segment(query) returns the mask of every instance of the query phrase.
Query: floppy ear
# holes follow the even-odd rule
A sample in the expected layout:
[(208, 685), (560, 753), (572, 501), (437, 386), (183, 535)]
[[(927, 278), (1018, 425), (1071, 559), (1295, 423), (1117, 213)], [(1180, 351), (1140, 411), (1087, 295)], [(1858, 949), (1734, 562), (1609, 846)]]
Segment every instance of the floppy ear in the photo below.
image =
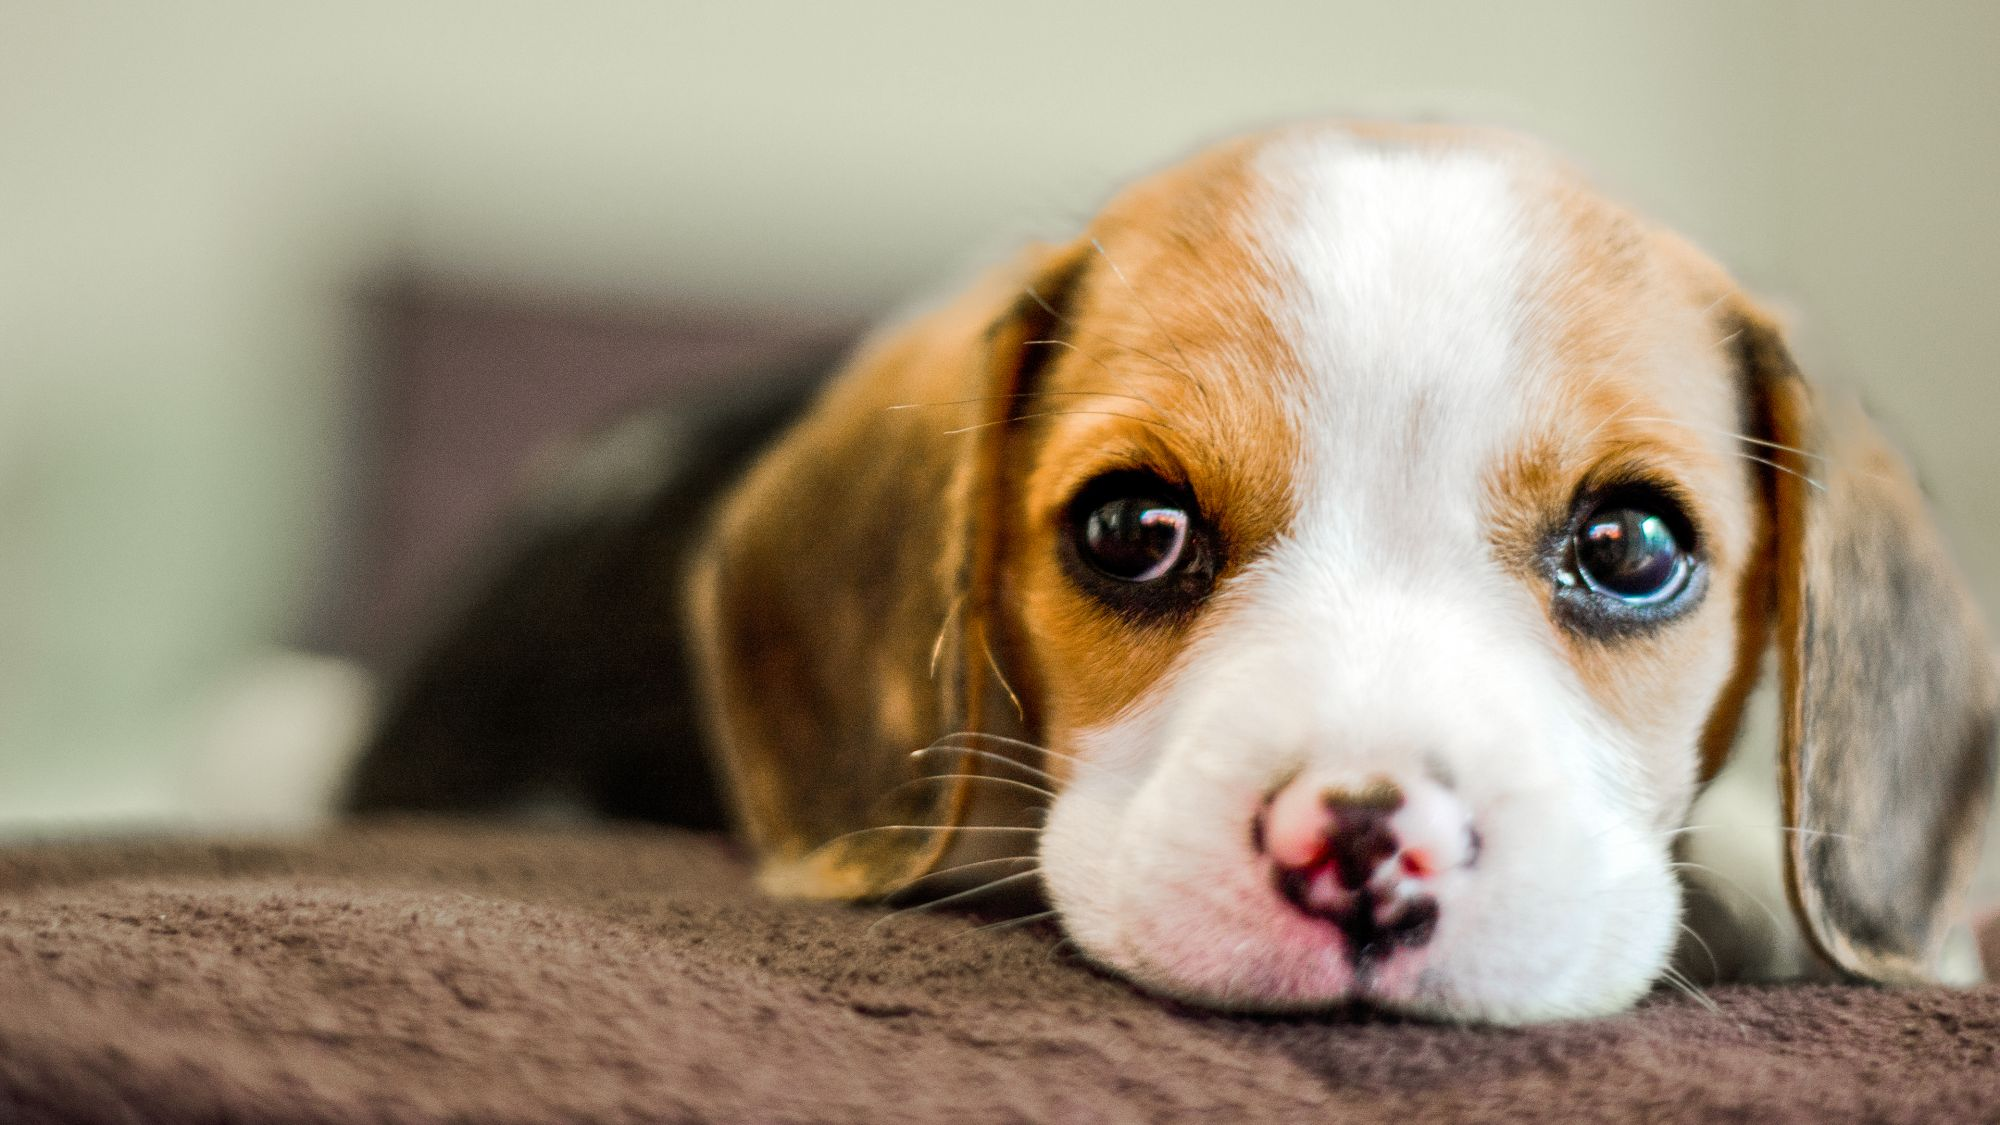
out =
[(1996, 682), (1992, 652), (1975, 607), (1940, 541), (1910, 470), (1853, 401), (1830, 395), (1804, 381), (1771, 321), (1756, 310), (1743, 311), (1740, 336), (1756, 411), (1772, 446), (1755, 451), (1780, 466), (1771, 476), (1782, 735), (1780, 762), (1788, 894), (1806, 934), (1825, 959), (1851, 975), (1882, 982), (1935, 981), (1938, 955), (1976, 861), (1992, 784)]
[[(1052, 335), (1079, 256), (1045, 249), (982, 278), (968, 293), (866, 345), (803, 420), (762, 461), (724, 505), (690, 579), (689, 595), (717, 764), (729, 780), (737, 820), (762, 859), (760, 879), (774, 893), (854, 899), (888, 894), (929, 871), (950, 847), (971, 803), (970, 780), (907, 785), (927, 771), (911, 754), (944, 734), (968, 730), (1032, 737), (1031, 717), (1007, 699), (996, 646), (1005, 634), (997, 592), (1001, 529), (1012, 498), (1003, 468), (1049, 349), (1028, 344)], [(977, 772), (971, 761), (955, 761), (957, 773)]]

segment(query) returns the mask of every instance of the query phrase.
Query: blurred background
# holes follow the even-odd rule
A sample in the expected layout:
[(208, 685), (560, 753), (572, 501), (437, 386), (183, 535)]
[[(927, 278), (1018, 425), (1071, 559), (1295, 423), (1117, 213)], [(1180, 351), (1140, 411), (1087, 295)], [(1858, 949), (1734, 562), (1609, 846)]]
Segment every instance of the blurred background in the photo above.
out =
[(1642, 210), (1689, 234), (1798, 317), (1807, 367), (1859, 383), (1917, 456), (1982, 599), (2000, 606), (2000, 501), (1993, 486), (2000, 279), (2000, 5), (1971, 1), (1516, 0), (1513, 4), (1240, 0), (1227, 4), (634, 2), (44, 3), (6, 0), (0, 34), (0, 832), (256, 818), (229, 795), (246, 775), (285, 773), (287, 739), (324, 739), (367, 693), (364, 668), (404, 636), (444, 557), (473, 540), (515, 463), (545, 434), (615, 405), (843, 332), (1013, 241), (1068, 231), (1117, 183), (1228, 132), (1301, 115), (1338, 112), (1493, 121), (1539, 132)]

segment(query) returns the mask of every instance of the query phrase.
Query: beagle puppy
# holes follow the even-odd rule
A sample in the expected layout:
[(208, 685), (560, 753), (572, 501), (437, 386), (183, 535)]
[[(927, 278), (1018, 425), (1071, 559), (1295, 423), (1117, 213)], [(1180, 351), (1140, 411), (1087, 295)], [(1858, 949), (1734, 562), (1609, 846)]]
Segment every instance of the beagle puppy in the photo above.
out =
[[(1684, 916), (1674, 847), (1696, 795), (1729, 758), (1747, 698), (1776, 652), (1786, 890), (1803, 932), (1822, 959), (1853, 979), (1931, 981), (1975, 859), (1992, 782), (1996, 678), (1986, 634), (1903, 462), (1856, 407), (1801, 375), (1774, 320), (1694, 247), (1609, 202), (1536, 145), (1491, 131), (1337, 123), (1291, 126), (1227, 143), (1125, 189), (1071, 242), (1037, 247), (867, 341), (723, 498), (672, 574), (710, 761), (770, 891), (860, 901), (983, 868), (1038, 882), (1068, 937), (1092, 960), (1156, 992), (1223, 1009), (1288, 1011), (1358, 1003), (1432, 1018), (1513, 1023), (1616, 1012), (1663, 977)], [(398, 755), (390, 736), (373, 748), (361, 784)]]

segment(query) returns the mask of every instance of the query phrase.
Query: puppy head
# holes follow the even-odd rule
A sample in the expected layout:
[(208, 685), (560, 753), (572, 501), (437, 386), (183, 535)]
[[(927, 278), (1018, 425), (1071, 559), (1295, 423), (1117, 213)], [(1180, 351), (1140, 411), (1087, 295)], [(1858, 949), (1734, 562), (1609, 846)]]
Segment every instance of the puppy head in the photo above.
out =
[[(937, 862), (941, 833), (848, 832), (909, 769), (907, 751), (954, 729), (996, 730), (1044, 744), (1056, 791), (1039, 847), (1044, 882), (1070, 936), (1099, 961), (1161, 992), (1235, 1008), (1317, 1007), (1354, 1000), (1446, 1018), (1528, 1020), (1615, 1010), (1657, 978), (1677, 930), (1679, 898), (1669, 844), (1701, 781), (1720, 764), (1774, 628), (1787, 706), (1786, 783), (1795, 901), (1817, 944), (1840, 967), (1881, 980), (1924, 977), (1968, 862), (1987, 786), (1994, 685), (1984, 640), (1903, 470), (1861, 420), (1820, 407), (1765, 319), (1699, 254), (1599, 199), (1536, 149), (1488, 135), (1311, 127), (1236, 142), (1118, 197), (1075, 244), (1012, 267), (866, 352), (730, 505), (695, 588), (711, 636), (710, 681), (744, 816), (783, 888), (849, 896), (885, 892)], [(974, 783), (960, 779), (902, 811), (912, 823), (960, 824)]]

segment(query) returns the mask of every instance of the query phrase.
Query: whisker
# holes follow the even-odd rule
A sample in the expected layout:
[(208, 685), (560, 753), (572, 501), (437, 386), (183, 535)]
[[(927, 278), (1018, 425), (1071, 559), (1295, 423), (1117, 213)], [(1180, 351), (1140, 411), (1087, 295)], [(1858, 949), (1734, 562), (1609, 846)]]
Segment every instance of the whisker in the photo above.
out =
[(1030, 862), (1039, 865), (1039, 861), (1033, 855), (1013, 855), (969, 862), (946, 868), (929, 871), (910, 879), (890, 892), (890, 896), (900, 895), (928, 880), (966, 871), (1008, 863)]
[(961, 773), (927, 775), (903, 782), (884, 794), (885, 798), (907, 788), (931, 782), (953, 780), (979, 781), (1016, 788), (1044, 797), (1055, 797), (1055, 793), (1048, 789), (1015, 779), (983, 774)]
[(1872, 842), (1870, 837), (1847, 833), (1776, 824), (1744, 824), (1732, 823), (1697, 823), (1655, 833), (1646, 834), (1646, 838), (1664, 839), (1699, 831), (1717, 831), (1721, 830), (1747, 832), (1772, 831), (1806, 837), (1824, 837), (1859, 843)]
[(1193, 375), (1146, 351), (1121, 342), (1077, 324), (1074, 319), (1063, 316), (1031, 286), (1026, 288), (1026, 293), (1046, 312), (1057, 321), (1067, 326), (1071, 331), (1098, 339), (1114, 347), (1147, 360), (1187, 381), (1201, 396), (1206, 397), (1206, 389)]
[(1677, 990), (1685, 994), (1711, 1014), (1720, 1014), (1720, 1007), (1699, 988), (1676, 970), (1669, 966), (1662, 969), (1661, 979)]
[(960, 593), (954, 600), (949, 608), (932, 647), (929, 664), (930, 679), (935, 683), (939, 663), (944, 647), (946, 638), (952, 624), (961, 610), (967, 598), (966, 593)]
[(931, 825), (894, 824), (874, 826), (853, 830), (834, 839), (838, 840), (869, 833), (922, 831), (930, 832), (1017, 834), (1037, 834), (1041, 832), (1040, 828), (1020, 826), (986, 825)]
[(912, 833), (916, 832), (982, 834), (998, 836), (1022, 836), (1038, 838), (1045, 829), (1039, 826), (974, 824), (951, 825), (888, 824), (864, 827), (839, 834), (814, 848), (813, 854), (823, 853), (852, 839), (886, 833)]
[(955, 732), (940, 737), (925, 749), (942, 748), (970, 749), (951, 741), (957, 739), (986, 740), (1008, 747), (1065, 761), (1082, 770), (1098, 771), (1109, 780), (1115, 781), (1129, 789), (1135, 789), (1138, 784), (1136, 779), (1123, 777), (1108, 770), (1102, 764), (1075, 754), (1015, 738), (992, 733), (968, 730)]
[[(1625, 418), (1627, 413), (1636, 403), (1628, 402), (1625, 406), (1602, 419), (1588, 431), (1579, 438), (1577, 444), (1586, 445), (1606, 428)], [(1597, 380), (1593, 378), (1593, 385)]]
[(1000, 920), (975, 927), (953, 935), (940, 944), (954, 942), (976, 934), (1014, 928), (1056, 917), (1059, 912), (1052, 909), (1013, 918)]
[(1178, 370), (1186, 378), (1200, 386), (1189, 372), (1193, 365), (1174, 336), (1140, 295), (1121, 269), (1109, 256), (1098, 239), (1094, 237), (1090, 240), (1092, 247), (1148, 318), (1161, 333), (1180, 360), (1182, 367)]
[(944, 897), (894, 911), (871, 924), (865, 932), (872, 935), (879, 927), (910, 914), (926, 912), (1004, 887), (1040, 877), (1040, 870), (1036, 869), (1002, 877)]
[(1077, 755), (1013, 737), (987, 732), (967, 730), (948, 733), (938, 738), (931, 746), (948, 746), (947, 740), (961, 738), (985, 739), (1030, 752), (1043, 754), (1072, 761), (1080, 765), (1091, 766), (1096, 764)]
[[(1040, 391), (990, 395), (948, 400), (925, 401), (893, 404), (882, 408), (884, 412), (893, 412), (927, 408), (967, 405), (1006, 400), (1033, 399), (1051, 397), (1098, 397), (1127, 399), (1157, 409), (1151, 401), (1137, 394), (1103, 391), (1083, 391), (1044, 390)], [(1063, 341), (1029, 341), (1028, 343), (1063, 344)]]
[(1793, 446), (1753, 437), (1736, 431), (1700, 426), (1676, 419), (1652, 416), (1639, 416), (1634, 421), (1666, 424), (1728, 438), (1763, 447), (1791, 453), (1811, 459), (1829, 463), (1833, 461), (1832, 457)]
[(1711, 979), (1719, 978), (1721, 974), (1721, 967), (1712, 949), (1696, 930), (1685, 922), (1679, 922), (1679, 926), (1681, 931), (1688, 935), (1704, 952), (1711, 964)]
[[(1737, 432), (1701, 426), (1675, 419), (1653, 416), (1640, 416), (1631, 420), (1670, 425), (1697, 432), (1730, 438), (1745, 443), (1790, 453), (1831, 466), (1836, 464), (1831, 457), (1779, 443), (1756, 438)], [(1744, 451), (1734, 451), (1736, 456), (1790, 475), (1823, 493), (1827, 491), (1826, 484), (1804, 472), (1770, 459)]]
[(1822, 493), (1828, 492), (1826, 485), (1810, 476), (1769, 459), (1738, 450), (1735, 455), (1746, 460), (1766, 466), (1794, 477)]
[(989, 641), (982, 630), (981, 641), (987, 663), (1012, 703), (1019, 720), (1025, 724), (1025, 710), (1019, 697), (1000, 668)]
[[(1159, 407), (1150, 400), (1138, 394), (1128, 378), (1115, 370), (1101, 358), (1079, 347), (1070, 341), (1050, 338), (1024, 341), (1023, 346), (1047, 346), (1064, 348), (1094, 364), (1119, 385), (1125, 387), (1129, 393), (1121, 397), (1134, 398), (1157, 411)], [(1074, 394), (1087, 394), (1093, 392), (1067, 392)]]
[(1674, 871), (1686, 870), (1706, 873), (1725, 882), (1744, 898), (1761, 909), (1772, 925), (1771, 940), (1775, 941), (1787, 928), (1770, 906), (1733, 877), (1709, 865), (1683, 860), (1668, 863), (1668, 869)]
[[(1641, 345), (1637, 335), (1628, 334), (1616, 353), (1607, 361), (1596, 365), (1584, 389), (1585, 394), (1592, 392), (1610, 381), (1624, 366), (1626, 359)], [(1640, 405), (1636, 397), (1627, 396), (1621, 406), (1595, 425), (1579, 439), (1578, 444), (1586, 444), (1604, 429), (1618, 421)]]
[(916, 758), (928, 754), (949, 751), (974, 756), (999, 764), (1007, 765), (1046, 781), (1052, 785), (1060, 783), (1060, 779), (1050, 772), (998, 753), (967, 746), (942, 746), (934, 744), (911, 752), (910, 756)]
[(1844, 841), (1862, 843), (1873, 842), (1871, 837), (1854, 834), (1790, 826), (1775, 825), (1771, 827), (1780, 832), (1809, 837), (1821, 837), (1839, 839)]
[(1113, 411), (1074, 410), (1033, 412), (942, 431), (944, 436), (955, 436), (995, 426), (1036, 419), (1069, 416), (1102, 416), (1119, 418), (1176, 433), (1181, 432), (1167, 423), (1130, 414)]

